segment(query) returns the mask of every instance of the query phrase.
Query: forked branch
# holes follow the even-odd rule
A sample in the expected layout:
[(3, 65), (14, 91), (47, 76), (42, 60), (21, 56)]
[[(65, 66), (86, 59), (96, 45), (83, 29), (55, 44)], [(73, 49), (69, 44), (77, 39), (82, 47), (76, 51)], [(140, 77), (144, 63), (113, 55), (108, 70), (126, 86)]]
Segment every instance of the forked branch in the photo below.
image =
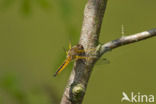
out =
[[(88, 0), (88, 1), (85, 7), (84, 14), (84, 18), (82, 27), (81, 31), (81, 35), (79, 44), (81, 44), (85, 50), (95, 48), (98, 44), (99, 37), (102, 21), (104, 14), (106, 8), (107, 0)], [(68, 82), (63, 95), (61, 102), (61, 104), (81, 104), (83, 100), (87, 87), (88, 82), (93, 68), (94, 64), (96, 60), (94, 59), (90, 59), (85, 62), (86, 64), (80, 60), (76, 61), (75, 63), (72, 71)]]
[[(85, 7), (84, 14), (84, 18), (82, 27), (80, 40), (79, 44), (81, 44), (85, 50), (92, 49), (97, 49), (95, 53), (97, 52), (97, 53), (94, 58), (89, 58), (85, 63), (81, 60), (76, 61), (75, 63), (68, 82), (63, 95), (61, 102), (61, 104), (81, 104), (83, 100), (87, 87), (88, 82), (90, 78), (91, 73), (95, 63), (99, 58), (101, 56), (108, 51), (118, 47), (124, 45), (132, 43), (145, 39), (149, 38), (153, 36), (156, 36), (156, 29), (154, 29), (147, 31), (143, 32), (133, 35), (122, 37), (121, 38), (107, 43), (103, 45), (98, 48), (99, 44), (98, 46), (99, 37), (102, 21), (104, 14), (106, 8), (107, 0), (88, 0), (88, 1)], [(87, 55), (90, 53), (86, 52)], [(88, 57), (92, 57), (91, 55)]]

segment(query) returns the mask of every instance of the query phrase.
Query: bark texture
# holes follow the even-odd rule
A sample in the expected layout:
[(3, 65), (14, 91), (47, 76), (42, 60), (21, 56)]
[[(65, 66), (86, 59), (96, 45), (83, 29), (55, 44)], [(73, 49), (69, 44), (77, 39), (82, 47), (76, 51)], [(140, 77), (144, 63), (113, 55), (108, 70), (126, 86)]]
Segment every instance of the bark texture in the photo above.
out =
[[(84, 14), (84, 18), (82, 27), (80, 40), (79, 44), (81, 44), (84, 48), (86, 50), (94, 48), (97, 46), (98, 42), (99, 35), (101, 27), (103, 16), (106, 8), (107, 0), (88, 0), (88, 2), (85, 7)], [(74, 65), (74, 67), (71, 74), (67, 85), (61, 101), (61, 104), (81, 104), (83, 100), (86, 90), (88, 82), (89, 79), (95, 62), (97, 60), (94, 58), (89, 58), (89, 60), (86, 60), (85, 63), (81, 60), (76, 61)], [(87, 52), (88, 55), (89, 57), (89, 52)]]
[(102, 21), (104, 14), (106, 8), (107, 0), (88, 0), (88, 1), (85, 7), (84, 14), (84, 18), (81, 33), (79, 44), (81, 44), (85, 50), (96, 49), (94, 52), (94, 54), (90, 54), (90, 51), (86, 51), (86, 53), (85, 53), (89, 58), (86, 60), (79, 60), (74, 63), (74, 66), (72, 71), (68, 82), (63, 95), (62, 97), (61, 104), (81, 104), (83, 100), (87, 87), (88, 82), (95, 63), (102, 55), (108, 51), (118, 47), (124, 45), (132, 43), (145, 39), (149, 38), (153, 36), (156, 36), (156, 29), (154, 29), (136, 34), (124, 37), (122, 37), (116, 40), (114, 40), (102, 45), (100, 44), (98, 44), (99, 37)]

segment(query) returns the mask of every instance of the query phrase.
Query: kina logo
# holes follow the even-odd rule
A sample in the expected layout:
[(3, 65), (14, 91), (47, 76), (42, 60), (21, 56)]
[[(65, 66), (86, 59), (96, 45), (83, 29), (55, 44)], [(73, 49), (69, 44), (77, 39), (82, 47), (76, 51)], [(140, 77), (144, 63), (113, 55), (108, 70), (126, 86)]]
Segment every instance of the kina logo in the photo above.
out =
[(128, 101), (126, 102), (139, 103), (150, 103), (154, 102), (154, 95), (150, 94), (149, 95), (145, 94), (141, 94), (140, 92), (137, 93), (131, 92), (129, 96), (124, 92), (122, 92), (122, 96), (123, 96), (121, 100), (121, 102)]

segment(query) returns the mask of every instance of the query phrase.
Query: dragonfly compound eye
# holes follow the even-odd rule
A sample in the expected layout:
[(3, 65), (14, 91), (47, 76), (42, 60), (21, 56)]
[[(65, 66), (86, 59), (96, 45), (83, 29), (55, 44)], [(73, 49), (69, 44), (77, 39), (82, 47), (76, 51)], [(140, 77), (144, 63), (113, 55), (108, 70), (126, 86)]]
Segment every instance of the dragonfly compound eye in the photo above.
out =
[(82, 45), (80, 44), (77, 45), (78, 49), (84, 49)]

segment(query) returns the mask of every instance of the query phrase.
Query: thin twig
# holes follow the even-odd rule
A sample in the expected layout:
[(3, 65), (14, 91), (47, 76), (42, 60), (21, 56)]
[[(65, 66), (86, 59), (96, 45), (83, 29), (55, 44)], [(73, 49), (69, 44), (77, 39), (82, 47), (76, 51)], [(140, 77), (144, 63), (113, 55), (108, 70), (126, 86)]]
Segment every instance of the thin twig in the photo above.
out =
[(146, 31), (132, 35), (126, 36), (120, 38), (109, 42), (102, 45), (101, 48), (100, 52), (100, 56), (107, 52), (108, 52), (108, 51), (121, 46), (129, 44), (140, 41), (145, 39), (150, 38), (154, 36), (156, 36), (156, 28), (148, 31)]

